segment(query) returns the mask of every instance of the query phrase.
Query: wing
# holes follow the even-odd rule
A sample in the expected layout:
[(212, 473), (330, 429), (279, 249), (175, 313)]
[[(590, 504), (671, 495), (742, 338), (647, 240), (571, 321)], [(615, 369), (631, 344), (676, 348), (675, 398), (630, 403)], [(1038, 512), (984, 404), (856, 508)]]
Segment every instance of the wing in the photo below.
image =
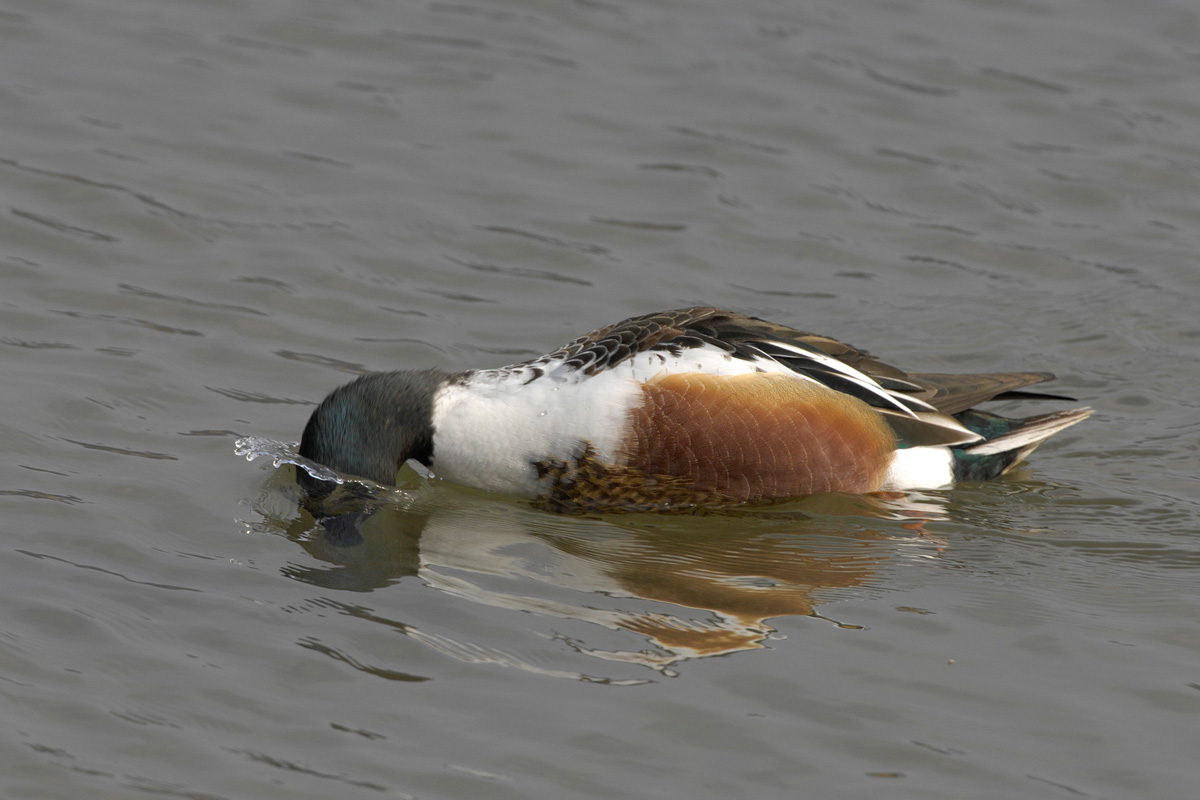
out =
[(631, 318), (589, 333), (546, 355), (505, 369), (510, 374), (524, 376), (526, 382), (538, 379), (549, 369), (567, 368), (587, 376), (611, 368), (643, 352), (661, 352), (678, 357), (691, 348), (718, 349), (735, 358), (754, 363), (769, 361), (783, 366), (801, 378), (856, 398), (878, 410), (892, 427), (902, 446), (967, 443), (981, 439), (951, 416), (986, 400), (1023, 395), (1021, 388), (1053, 378), (1050, 373), (997, 373), (966, 375), (909, 373), (874, 358), (867, 352), (826, 336), (813, 334), (738, 313), (709, 307), (693, 307)]

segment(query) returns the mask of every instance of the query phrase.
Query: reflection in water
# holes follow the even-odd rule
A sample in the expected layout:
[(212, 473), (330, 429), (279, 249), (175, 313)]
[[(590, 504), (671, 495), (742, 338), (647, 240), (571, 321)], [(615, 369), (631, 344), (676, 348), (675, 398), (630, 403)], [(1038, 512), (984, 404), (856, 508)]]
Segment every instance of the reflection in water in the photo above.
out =
[[(652, 667), (666, 674), (679, 661), (759, 648), (774, 631), (765, 621), (784, 615), (820, 616), (813, 610), (843, 590), (869, 585), (883, 563), (916, 545), (921, 556), (937, 552), (938, 544), (921, 529), (924, 521), (938, 517), (940, 497), (821, 496), (785, 506), (693, 516), (649, 514), (595, 518), (561, 517), (536, 511), (521, 504), (432, 483), (411, 482), (403, 503), (386, 503), (318, 521), (298, 511), (282, 471), (255, 505), (264, 520), (255, 528), (288, 535), (320, 563), (286, 567), (288, 577), (325, 588), (368, 593), (414, 575), (431, 588), (486, 606), (590, 623), (601, 640), (612, 640), (603, 631), (632, 632), (647, 646), (632, 651), (593, 643), (590, 637), (556, 637), (577, 652), (602, 659)], [(342, 612), (388, 626), (462, 661), (495, 663), (577, 678), (588, 676), (533, 665), (516, 654), (420, 631), (411, 624), (385, 619), (354, 604), (338, 605)]]

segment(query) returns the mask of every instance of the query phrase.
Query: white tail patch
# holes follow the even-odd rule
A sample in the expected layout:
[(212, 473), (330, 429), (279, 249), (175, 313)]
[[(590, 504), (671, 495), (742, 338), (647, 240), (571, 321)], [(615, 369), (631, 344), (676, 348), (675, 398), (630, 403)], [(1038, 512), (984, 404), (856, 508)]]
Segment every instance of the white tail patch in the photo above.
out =
[(881, 490), (901, 491), (909, 489), (935, 489), (952, 484), (954, 479), (953, 464), (954, 457), (949, 447), (943, 446), (925, 446), (900, 449), (893, 453)]

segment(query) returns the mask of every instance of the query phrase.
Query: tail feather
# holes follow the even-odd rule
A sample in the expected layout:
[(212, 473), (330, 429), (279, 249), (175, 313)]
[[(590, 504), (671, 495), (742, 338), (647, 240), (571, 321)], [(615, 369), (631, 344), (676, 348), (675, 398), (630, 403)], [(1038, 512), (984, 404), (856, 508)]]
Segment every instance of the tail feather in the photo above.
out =
[(1064, 411), (1054, 412), (1022, 419), (1010, 419), (986, 412), (971, 410), (955, 415), (965, 427), (985, 437), (982, 442), (954, 447), (956, 480), (985, 480), (1004, 474), (1034, 451), (1039, 445), (1051, 436), (1085, 419), (1093, 413), (1091, 408), (1084, 407)]

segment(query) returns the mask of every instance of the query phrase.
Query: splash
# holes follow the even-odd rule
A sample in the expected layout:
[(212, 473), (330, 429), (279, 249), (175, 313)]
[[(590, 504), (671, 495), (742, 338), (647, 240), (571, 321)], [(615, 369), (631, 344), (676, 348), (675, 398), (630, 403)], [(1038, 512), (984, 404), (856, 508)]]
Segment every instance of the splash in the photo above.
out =
[[(332, 469), (300, 455), (297, 451), (298, 442), (283, 442), (259, 437), (249, 436), (235, 440), (235, 453), (251, 461), (264, 457), (270, 458), (275, 469), (286, 463), (304, 470), (315, 479), (332, 482), (340, 486), (361, 487), (368, 490), (368, 496), (383, 500), (410, 500), (412, 496), (396, 487), (386, 486), (366, 479), (345, 476)], [(360, 491), (354, 495), (362, 498)]]
[(283, 442), (248, 435), (235, 441), (235, 454), (245, 457), (247, 461), (253, 461), (261, 457), (269, 457), (276, 469), (283, 464), (291, 464), (303, 469), (315, 479), (334, 482), (340, 485), (346, 483), (347, 479), (339, 475), (336, 471), (301, 456), (297, 451), (298, 442)]

